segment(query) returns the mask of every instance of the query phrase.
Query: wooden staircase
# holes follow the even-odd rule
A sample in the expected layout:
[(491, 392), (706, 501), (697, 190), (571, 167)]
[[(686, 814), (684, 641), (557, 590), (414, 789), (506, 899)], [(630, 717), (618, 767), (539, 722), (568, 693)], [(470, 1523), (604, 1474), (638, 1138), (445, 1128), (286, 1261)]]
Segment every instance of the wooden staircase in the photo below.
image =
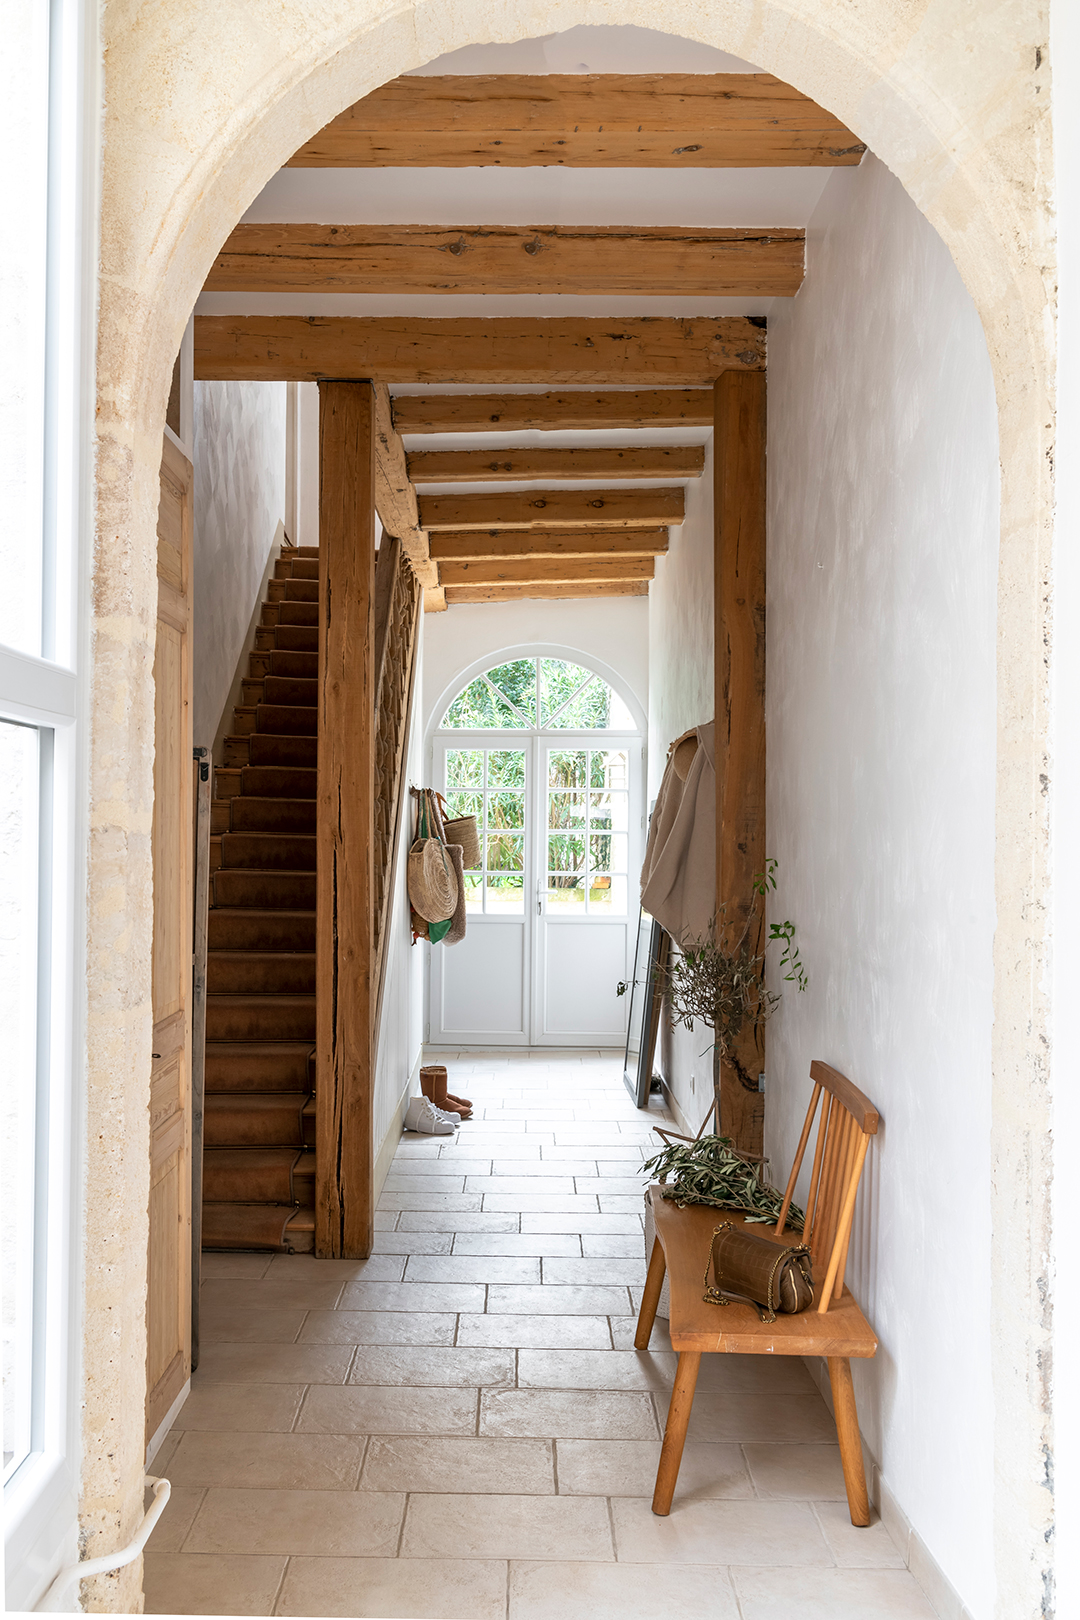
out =
[(271, 579), (234, 724), (215, 774), (212, 820), (205, 1071), (203, 1247), (311, 1251), (314, 1241), (314, 1113), (318, 550), (302, 546), (282, 553)]

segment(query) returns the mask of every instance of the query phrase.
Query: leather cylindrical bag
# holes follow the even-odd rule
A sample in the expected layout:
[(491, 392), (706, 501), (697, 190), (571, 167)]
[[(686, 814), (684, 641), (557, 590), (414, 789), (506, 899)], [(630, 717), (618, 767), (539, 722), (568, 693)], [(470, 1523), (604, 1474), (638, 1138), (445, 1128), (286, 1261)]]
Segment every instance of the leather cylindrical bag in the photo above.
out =
[(725, 1221), (714, 1229), (709, 1259), (704, 1279), (706, 1290), (703, 1297), (708, 1302), (724, 1305), (732, 1302), (732, 1296), (748, 1300), (756, 1305), (763, 1321), (774, 1322), (778, 1313), (799, 1313), (809, 1308), (814, 1298), (810, 1251), (806, 1245), (782, 1246)]

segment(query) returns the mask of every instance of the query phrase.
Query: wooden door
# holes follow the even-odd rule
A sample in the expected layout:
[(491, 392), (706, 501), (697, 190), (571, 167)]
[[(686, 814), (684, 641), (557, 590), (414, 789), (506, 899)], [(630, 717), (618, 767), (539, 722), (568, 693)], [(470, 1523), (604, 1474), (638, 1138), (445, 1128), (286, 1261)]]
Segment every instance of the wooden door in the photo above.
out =
[(153, 1039), (150, 1095), (151, 1135), (147, 1324), (147, 1441), (153, 1437), (191, 1375), (191, 1109), (192, 862), (191, 543), (192, 466), (173, 440), (166, 434), (161, 467), (157, 557), (158, 607), (154, 670), (155, 694), (154, 804), (152, 830), (154, 901), (152, 971)]

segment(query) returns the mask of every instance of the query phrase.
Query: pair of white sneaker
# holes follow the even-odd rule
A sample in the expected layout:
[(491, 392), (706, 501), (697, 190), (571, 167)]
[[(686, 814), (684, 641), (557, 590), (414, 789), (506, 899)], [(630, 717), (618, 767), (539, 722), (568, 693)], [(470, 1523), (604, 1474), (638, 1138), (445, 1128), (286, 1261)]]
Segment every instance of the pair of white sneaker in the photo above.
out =
[(412, 1098), (408, 1106), (405, 1118), (405, 1128), (424, 1134), (452, 1135), (460, 1122), (460, 1116), (456, 1113), (445, 1111), (435, 1106), (426, 1096), (420, 1095)]

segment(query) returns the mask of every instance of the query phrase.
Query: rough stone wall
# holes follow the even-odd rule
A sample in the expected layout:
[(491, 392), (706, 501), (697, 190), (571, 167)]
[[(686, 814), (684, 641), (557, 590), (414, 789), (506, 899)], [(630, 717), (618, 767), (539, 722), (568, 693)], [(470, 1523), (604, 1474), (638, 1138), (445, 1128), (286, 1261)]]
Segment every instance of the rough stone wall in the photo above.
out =
[[(88, 938), (90, 966), (83, 1517), (89, 1553), (105, 1550), (134, 1525), (141, 1503), (149, 1001), (154, 531), (160, 439), (172, 362), (195, 298), (218, 247), (263, 185), (299, 144), (360, 95), (401, 72), (471, 42), (536, 36), (584, 23), (634, 22), (729, 50), (790, 82), (839, 115), (897, 175), (950, 248), (981, 315), (995, 372), (1001, 417), (1002, 535), (1000, 576), (995, 993), (993, 1100), (996, 1544), (999, 1613), (1011, 1620), (1041, 1611), (1050, 1505), (1044, 1456), (1050, 1435), (1039, 1362), (1047, 1343), (1048, 1062), (1044, 997), (1047, 831), (1044, 789), (1051, 507), (1053, 250), (1048, 191), (1051, 173), (1046, 9), (1036, 0), (623, 0), (428, 0), (392, 8), (355, 0), (114, 0), (103, 9), (106, 89), (98, 362), (98, 485)], [(136, 1572), (90, 1596), (91, 1607), (116, 1611), (137, 1606)]]

